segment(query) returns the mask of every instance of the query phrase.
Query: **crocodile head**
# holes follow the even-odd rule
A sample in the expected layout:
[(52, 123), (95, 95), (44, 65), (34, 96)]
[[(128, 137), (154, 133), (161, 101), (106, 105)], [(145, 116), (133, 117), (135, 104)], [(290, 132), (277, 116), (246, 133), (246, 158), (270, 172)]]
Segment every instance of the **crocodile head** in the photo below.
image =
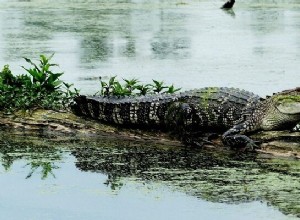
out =
[(300, 120), (300, 87), (290, 90), (286, 90), (282, 92), (275, 94), (267, 99), (266, 100), (267, 106), (264, 110), (263, 118), (261, 127), (265, 130), (288, 129), (293, 128)]

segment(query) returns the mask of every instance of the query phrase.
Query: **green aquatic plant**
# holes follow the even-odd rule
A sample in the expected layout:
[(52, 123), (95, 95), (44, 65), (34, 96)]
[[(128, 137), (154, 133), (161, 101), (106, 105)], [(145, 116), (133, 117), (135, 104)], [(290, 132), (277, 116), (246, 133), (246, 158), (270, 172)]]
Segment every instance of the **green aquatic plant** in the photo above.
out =
[(126, 90), (127, 88), (129, 92), (131, 92), (135, 90), (137, 86), (137, 83), (140, 82), (136, 79), (134, 78), (129, 80), (127, 79), (122, 79), (126, 82), (125, 86)]
[(150, 85), (137, 85), (136, 88), (139, 92), (138, 95), (147, 95), (145, 94), (150, 93), (151, 89), (149, 86)]
[(51, 67), (59, 65), (50, 63), (50, 61), (53, 56), (52, 54), (48, 59), (45, 55), (40, 55), (39, 66), (27, 58), (23, 58), (31, 65), (31, 68), (21, 67), (26, 70), (27, 74), (13, 75), (8, 65), (5, 65), (0, 73), (0, 110), (8, 112), (12, 112), (18, 110), (29, 110), (35, 108), (39, 108), (57, 110), (67, 109), (73, 98), (80, 92), (76, 89), (72, 90), (72, 85), (59, 80), (63, 73), (52, 72)]
[(125, 87), (127, 86), (122, 86), (120, 82), (117, 79), (116, 81), (116, 76), (114, 76), (110, 78), (108, 82), (102, 81), (102, 79), (100, 76), (101, 88), (101, 95), (110, 96), (108, 95), (120, 96), (131, 95), (131, 93), (132, 91), (127, 88)]
[(165, 86), (164, 87), (164, 82), (162, 81), (160, 82), (156, 80), (152, 80), (153, 82), (152, 86), (151, 84), (149, 85), (153, 88), (153, 92), (156, 93), (160, 93), (165, 89), (169, 87)]
[(173, 84), (170, 86), (166, 88), (168, 89), (166, 93), (172, 94), (176, 92), (181, 90), (181, 88), (175, 88)]
[(3, 69), (0, 73), (0, 85), (3, 86), (3, 84), (12, 84), (15, 78), (14, 79), (13, 73), (12, 75), (10, 68), (9, 70), (9, 65), (4, 65)]
[(180, 90), (182, 88), (175, 88), (173, 84), (170, 86), (166, 86), (163, 81), (151, 80), (154, 82), (151, 84), (141, 84), (139, 80), (134, 78), (132, 79), (123, 79), (124, 82), (121, 82), (116, 79), (116, 75), (108, 79), (108, 81), (103, 81), (101, 77), (100, 76), (100, 81), (101, 87), (100, 94), (106, 96), (135, 96), (151, 94), (164, 93), (172, 94)]
[(58, 66), (58, 64), (54, 64), (50, 63), (50, 61), (54, 55), (53, 53), (51, 56), (47, 58), (46, 56), (42, 55), (40, 55), (40, 63), (41, 64), (37, 65), (34, 63), (28, 58), (24, 57), (25, 61), (33, 66), (32, 68), (25, 68), (23, 65), (22, 68), (24, 69), (32, 76), (32, 80), (34, 84), (40, 86), (41, 89), (45, 88), (45, 89), (49, 91), (53, 91), (61, 86), (63, 82), (58, 78), (64, 74), (62, 72), (58, 73), (55, 73), (50, 70), (50, 67), (54, 66)]

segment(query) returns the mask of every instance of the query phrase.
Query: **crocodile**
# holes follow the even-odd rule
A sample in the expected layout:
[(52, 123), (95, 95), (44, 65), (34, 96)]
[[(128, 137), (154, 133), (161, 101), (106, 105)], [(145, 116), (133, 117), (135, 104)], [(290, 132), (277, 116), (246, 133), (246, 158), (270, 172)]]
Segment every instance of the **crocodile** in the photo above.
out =
[(174, 131), (184, 143), (198, 143), (194, 141), (196, 136), (210, 131), (222, 133), (222, 141), (225, 145), (236, 148), (243, 147), (254, 149), (258, 147), (257, 143), (246, 135), (262, 130), (285, 130), (294, 128), (300, 120), (300, 87), (293, 89), (280, 92), (263, 98), (251, 92), (236, 88), (218, 87), (207, 87), (205, 88), (192, 90), (183, 92), (176, 94), (158, 94), (142, 96), (119, 97), (107, 96), (85, 96), (81, 95), (75, 98), (72, 109), (75, 114), (99, 120), (104, 122), (122, 125), (137, 126), (143, 128), (153, 128), (166, 129), (170, 131)]

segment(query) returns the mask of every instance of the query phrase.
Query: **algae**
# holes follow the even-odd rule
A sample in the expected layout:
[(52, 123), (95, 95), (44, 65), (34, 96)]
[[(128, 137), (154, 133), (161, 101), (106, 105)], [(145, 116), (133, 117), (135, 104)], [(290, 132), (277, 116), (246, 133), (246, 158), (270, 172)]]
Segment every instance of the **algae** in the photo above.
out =
[(202, 108), (207, 109), (209, 107), (209, 103), (211, 99), (211, 96), (216, 93), (218, 92), (218, 87), (208, 87), (203, 94), (202, 92), (201, 94), (199, 103)]
[(64, 160), (63, 151), (70, 151), (75, 159), (75, 167), (84, 172), (101, 173), (107, 175), (106, 185), (110, 187), (112, 191), (120, 191), (128, 181), (145, 184), (153, 183), (166, 186), (173, 191), (182, 192), (187, 195), (212, 202), (234, 204), (239, 204), (254, 201), (260, 201), (274, 207), (284, 213), (300, 217), (299, 201), (300, 197), (300, 160), (284, 158), (270, 157), (263, 154), (232, 151), (217, 151), (213, 149), (202, 149), (177, 147), (170, 145), (120, 139), (109, 139), (105, 137), (81, 137), (75, 136), (63, 138), (59, 136), (42, 134), (40, 137), (21, 134), (14, 134), (1, 131), (0, 158), (2, 165), (8, 173), (13, 164), (20, 159), (24, 159), (28, 162), (26, 168), (27, 174), (23, 178), (30, 178), (35, 175), (43, 179), (54, 178)]
[(288, 214), (299, 215), (299, 209), (297, 202), (300, 198), (300, 187), (299, 183), (300, 177), (300, 160), (294, 160), (265, 158), (255, 154), (243, 154), (228, 152), (217, 152), (210, 150), (188, 149), (184, 148), (170, 149), (165, 149), (152, 146), (142, 146), (129, 143), (118, 144), (116, 142), (113, 148), (104, 146), (81, 149), (72, 152), (77, 160), (76, 166), (81, 170), (104, 173), (110, 177), (111, 184), (119, 186), (126, 183), (128, 178), (147, 183), (148, 181), (168, 185), (172, 190), (183, 192), (189, 195), (203, 199), (212, 202), (232, 203), (236, 204), (254, 201), (260, 201), (265, 202), (277, 208), (283, 213)]

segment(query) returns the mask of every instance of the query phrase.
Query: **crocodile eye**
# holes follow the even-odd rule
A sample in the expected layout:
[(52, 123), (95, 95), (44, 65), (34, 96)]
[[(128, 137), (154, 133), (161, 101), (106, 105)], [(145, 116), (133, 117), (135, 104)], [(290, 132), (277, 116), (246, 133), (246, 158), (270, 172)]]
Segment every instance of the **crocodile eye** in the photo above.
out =
[(300, 103), (298, 102), (285, 102), (287, 103), (282, 103), (277, 106), (277, 108), (281, 113), (288, 114), (299, 114), (300, 112)]

